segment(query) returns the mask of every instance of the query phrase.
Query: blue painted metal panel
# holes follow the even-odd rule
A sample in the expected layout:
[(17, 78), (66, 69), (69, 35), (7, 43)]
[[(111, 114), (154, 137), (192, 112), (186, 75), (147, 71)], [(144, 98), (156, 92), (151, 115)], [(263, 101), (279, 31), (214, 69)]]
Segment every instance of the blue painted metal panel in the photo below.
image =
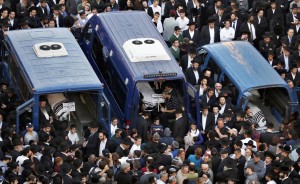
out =
[[(56, 28), (50, 29), (33, 29), (12, 31), (8, 31), (6, 39), (12, 50), (21, 62), (18, 64), (22, 65), (23, 72), (28, 81), (30, 81), (32, 89), (34, 89), (36, 94), (39, 94), (55, 92), (78, 91), (83, 90), (103, 89), (101, 83), (89, 63), (71, 32), (65, 28)], [(47, 58), (38, 58), (33, 49), (34, 44), (41, 43), (44, 42), (61, 42), (65, 47), (69, 55), (67, 56)]]
[[(153, 74), (153, 71), (165, 73), (177, 73), (177, 77), (172, 78), (185, 78), (183, 73), (169, 49), (164, 40), (160, 35), (148, 15), (143, 11), (129, 11), (127, 12), (112, 12), (103, 14), (99, 14), (99, 16), (95, 16), (91, 18), (91, 21), (99, 25), (99, 29), (102, 29), (105, 33), (109, 34), (108, 38), (110, 38), (106, 44), (116, 45), (117, 46), (114, 50), (113, 54), (121, 56), (117, 58), (127, 58), (127, 61), (121, 60), (116, 61), (116, 66), (120, 66), (125, 67), (128, 72), (132, 73), (129, 75), (134, 77), (134, 81), (146, 79), (143, 78), (144, 75), (149, 74)], [(168, 54), (172, 59), (168, 61), (156, 61), (134, 62), (136, 63), (130, 62), (123, 48), (123, 44), (127, 41), (131, 39), (135, 39), (138, 38), (153, 38), (159, 40), (165, 48)]]
[(226, 69), (226, 74), (231, 80), (237, 88), (241, 90), (241, 92), (245, 92), (251, 89), (263, 87), (263, 88), (270, 87), (283, 87), (288, 90), (287, 84), (271, 66), (267, 62), (258, 52), (252, 45), (247, 42), (241, 41), (235, 41), (231, 42), (222, 42), (214, 44), (205, 45), (203, 47), (211, 56), (221, 69), (222, 68)]

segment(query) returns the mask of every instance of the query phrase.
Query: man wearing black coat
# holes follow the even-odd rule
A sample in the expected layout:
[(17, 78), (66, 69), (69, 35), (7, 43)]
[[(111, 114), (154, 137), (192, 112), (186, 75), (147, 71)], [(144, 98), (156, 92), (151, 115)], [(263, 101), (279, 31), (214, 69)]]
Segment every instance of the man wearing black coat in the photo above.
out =
[(297, 39), (295, 35), (294, 29), (293, 28), (289, 28), (287, 31), (287, 35), (282, 37), (282, 42), (285, 41), (283, 42), (288, 43), (288, 45), (292, 50), (295, 49), (295, 46)]
[(93, 0), (91, 3), (91, 9), (96, 8), (98, 12), (102, 12), (104, 8), (104, 4), (103, 0)]
[(211, 43), (215, 43), (220, 41), (220, 32), (217, 26), (215, 26), (215, 20), (216, 19), (210, 18), (208, 20), (208, 26), (203, 26), (201, 32), (201, 45), (205, 45)]
[(198, 58), (194, 58), (192, 61), (192, 67), (190, 67), (185, 71), (185, 75), (188, 82), (193, 85), (197, 85), (199, 84), (200, 72), (200, 62)]
[(175, 0), (169, 0), (171, 1), (167, 1), (165, 5), (164, 14), (165, 18), (168, 18), (171, 10), (175, 10), (176, 12), (176, 5)]
[(192, 63), (193, 59), (197, 56), (197, 51), (195, 47), (190, 47), (188, 51), (188, 54), (186, 54), (181, 57), (181, 61), (180, 66), (181, 66), (183, 71), (184, 71), (189, 67), (193, 64)]
[[(279, 20), (282, 24), (284, 19), (283, 16), (282, 12), (279, 6), (278, 8), (277, 5), (275, 1), (271, 1), (271, 8), (267, 9), (267, 18), (268, 26), (273, 25), (273, 22)], [(271, 28), (270, 31), (273, 31)]]
[(257, 9), (257, 16), (254, 16), (254, 24), (256, 28), (256, 31), (257, 39), (260, 40), (262, 39), (262, 35), (264, 34), (268, 27), (267, 20), (266, 16), (265, 18), (264, 15), (264, 11), (263, 9), (259, 9), (258, 11)]
[(208, 106), (209, 109), (211, 105), (212, 106), (215, 102), (215, 98), (216, 99), (214, 96), (214, 89), (212, 88), (208, 88), (206, 91), (206, 93), (200, 96), (199, 99), (201, 106)]
[(239, 20), (236, 13), (231, 13), (230, 16), (231, 24), (231, 28), (232, 26), (235, 30), (235, 39), (237, 39), (240, 35), (241, 37), (240, 32), (240, 28), (242, 23), (240, 19)]
[(152, 19), (154, 17), (154, 13), (152, 7), (149, 7), (147, 1), (148, 0), (142, 0), (142, 5), (143, 9), (141, 10), (144, 10)]
[(297, 18), (300, 14), (298, 12), (298, 8), (297, 4), (293, 4), (292, 7), (292, 11), (286, 14), (286, 28), (290, 28), (291, 26), (296, 24), (296, 16)]
[(226, 182), (226, 179), (231, 178), (236, 178), (237, 180), (238, 176), (238, 169), (237, 171), (235, 160), (231, 158), (229, 158), (225, 160), (224, 166), (227, 167), (227, 170), (219, 172), (220, 173), (217, 173), (216, 177), (216, 181), (221, 182)]
[(175, 138), (179, 137), (183, 138), (186, 134), (188, 127), (188, 123), (186, 119), (184, 118), (182, 113), (183, 113), (181, 109), (176, 109), (175, 114), (176, 118), (173, 128), (174, 126), (173, 131), (173, 137)]
[(272, 36), (270, 32), (266, 32), (262, 37), (263, 37), (263, 41), (262, 39), (259, 43), (259, 50), (264, 57), (265, 58), (267, 59), (268, 58), (268, 54), (271, 52), (275, 52), (275, 44), (271, 40)]
[(143, 142), (147, 141), (147, 137), (149, 124), (148, 120), (150, 117), (150, 113), (148, 112), (143, 112), (143, 114), (137, 117), (136, 123), (136, 127), (138, 135), (140, 135), (142, 138), (142, 142)]
[(64, 20), (63, 16), (60, 12), (59, 9), (60, 11), (60, 7), (59, 5), (55, 5), (53, 9), (53, 14), (50, 15), (50, 19), (52, 19), (56, 20), (56, 27), (63, 27), (64, 25)]
[(246, 161), (246, 160), (245, 156), (242, 155), (241, 150), (242, 149), (238, 148), (236, 150), (235, 148), (234, 154), (234, 158), (236, 162), (236, 167), (238, 171), (238, 176), (240, 183), (244, 183), (245, 178), (244, 175), (244, 169)]
[(191, 44), (191, 41), (194, 45), (199, 46), (200, 46), (200, 34), (198, 30), (195, 30), (196, 24), (196, 22), (192, 21), (190, 21), (189, 24), (187, 24), (189, 27), (189, 29), (183, 31), (183, 35), (182, 33), (183, 38), (189, 38)]
[(85, 154), (86, 158), (84, 159), (87, 159), (91, 154), (98, 155), (99, 151), (99, 143), (100, 143), (98, 130), (99, 124), (98, 122), (93, 122), (89, 124), (90, 135), (89, 136), (84, 142), (83, 145), (84, 151), (85, 149)]
[(300, 86), (300, 73), (298, 71), (298, 67), (296, 63), (292, 63), (291, 70), (291, 71), (286, 74), (286, 78), (292, 81), (293, 81), (294, 85), (296, 86)]
[(214, 122), (214, 118), (212, 113), (210, 112), (208, 112), (208, 107), (206, 106), (202, 106), (202, 112), (200, 114), (200, 121), (198, 127), (201, 132), (202, 135), (206, 135), (203, 137), (206, 137), (207, 133), (211, 130), (213, 130), (215, 124)]
[(290, 53), (290, 48), (288, 46), (284, 46), (286, 47), (283, 47), (283, 54), (278, 57), (278, 61), (284, 64), (284, 68), (288, 73), (290, 70), (293, 62), (293, 58)]

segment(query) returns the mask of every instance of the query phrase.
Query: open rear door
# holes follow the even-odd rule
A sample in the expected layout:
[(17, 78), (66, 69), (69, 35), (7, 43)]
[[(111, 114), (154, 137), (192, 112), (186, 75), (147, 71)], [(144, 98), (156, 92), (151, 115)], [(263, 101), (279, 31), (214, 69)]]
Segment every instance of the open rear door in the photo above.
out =
[[(20, 117), (23, 113), (32, 111), (34, 103), (34, 98), (31, 98), (31, 99), (22, 104), (16, 108), (16, 130), (17, 134), (19, 132), (20, 124)], [(39, 126), (38, 124), (34, 122), (34, 129), (37, 130), (38, 130)]]
[(197, 122), (197, 126), (199, 127), (201, 126), (200, 123), (200, 108), (199, 97), (199, 93), (194, 87), (194, 86), (189, 83), (188, 84), (188, 92), (189, 98), (188, 103), (189, 101), (190, 110), (193, 121), (195, 121)]

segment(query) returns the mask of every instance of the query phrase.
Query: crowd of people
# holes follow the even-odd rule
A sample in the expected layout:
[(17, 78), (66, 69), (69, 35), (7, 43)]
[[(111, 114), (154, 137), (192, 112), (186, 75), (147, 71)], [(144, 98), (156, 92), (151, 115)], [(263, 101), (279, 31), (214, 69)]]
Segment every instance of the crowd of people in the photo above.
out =
[[(133, 184), (137, 183), (146, 184), (211, 184), (215, 183), (244, 184), (256, 183), (277, 184), (300, 184), (300, 146), (298, 114), (294, 112), (289, 120), (284, 120), (278, 130), (274, 131), (276, 125), (272, 122), (263, 122), (267, 129), (263, 132), (258, 132), (255, 128), (261, 124), (261, 120), (254, 119), (250, 103), (244, 112), (235, 110), (236, 96), (221, 83), (215, 83), (212, 73), (213, 67), (201, 72), (199, 67), (203, 61), (202, 55), (196, 49), (202, 45), (235, 40), (249, 41), (286, 81), (292, 87), (300, 85), (299, 65), (300, 61), (300, 44), (298, 35), (300, 31), (300, 0), (294, 0), (149, 0), (4, 0), (0, 0), (0, 38), (4, 39), (6, 31), (34, 28), (68, 27), (77, 38), (90, 17), (97, 14), (113, 11), (126, 11), (139, 10), (147, 13), (165, 40), (186, 76), (188, 82), (198, 87), (201, 106), (201, 123), (189, 122), (184, 111), (181, 107), (182, 100), (176, 91), (176, 87), (170, 84), (164, 85), (161, 91), (165, 100), (165, 106), (161, 107), (159, 115), (155, 116), (142, 108), (137, 119), (136, 127), (126, 132), (117, 118), (112, 118), (109, 133), (96, 122), (90, 122), (84, 135), (79, 134), (80, 127), (65, 121), (57, 121), (46, 99), (40, 99), (40, 130), (35, 130), (29, 118), (25, 119), (23, 131), (15, 133), (15, 109), (19, 103), (16, 96), (6, 82), (1, 82), (0, 99), (0, 128), (1, 132), (0, 143), (0, 182), (11, 184), (22, 183), (31, 184), (38, 183), (69, 184), (104, 183)], [(296, 158), (290, 154), (294, 149), (297, 154)]]

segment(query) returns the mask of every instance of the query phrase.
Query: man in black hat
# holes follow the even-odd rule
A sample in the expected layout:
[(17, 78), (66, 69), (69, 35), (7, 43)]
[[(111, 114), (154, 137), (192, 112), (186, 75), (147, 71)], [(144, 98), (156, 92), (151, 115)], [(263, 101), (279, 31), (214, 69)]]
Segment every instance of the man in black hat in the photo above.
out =
[(270, 52), (275, 52), (275, 45), (271, 39), (273, 37), (271, 33), (270, 32), (267, 32), (262, 36), (263, 38), (264, 39), (259, 42), (259, 50), (263, 56), (267, 59), (269, 51)]
[(284, 18), (283, 14), (280, 8), (280, 6), (277, 6), (277, 4), (275, 0), (271, 0), (270, 3), (270, 7), (271, 8), (267, 9), (267, 19), (268, 25), (270, 28), (271, 33), (273, 31), (275, 30), (271, 29), (275, 27), (272, 25), (277, 25), (273, 23), (277, 22), (282, 26), (283, 26), (283, 22)]
[(217, 99), (218, 102), (217, 103), (220, 107), (220, 111), (219, 111), (221, 115), (226, 114), (232, 114), (233, 108), (232, 101), (230, 97), (229, 96), (229, 92), (225, 90), (223, 90), (219, 95)]
[(82, 145), (85, 150), (85, 159), (87, 159), (91, 154), (98, 155), (99, 151), (98, 149), (99, 147), (99, 137), (98, 131), (99, 127), (99, 123), (95, 121), (92, 122), (88, 124), (90, 132), (90, 133), (89, 137), (84, 141), (83, 145)]
[(201, 133), (202, 134), (204, 139), (207, 139), (207, 136), (206, 136), (210, 130), (213, 130), (215, 124), (214, 122), (214, 118), (212, 113), (208, 111), (208, 106), (204, 105), (203, 105), (201, 109), (200, 116), (200, 121), (198, 127)]
[(224, 118), (223, 117), (220, 113), (221, 107), (217, 104), (215, 104), (210, 107), (211, 110), (210, 111), (212, 112), (214, 125), (217, 124), (217, 120), (220, 118)]
[(195, 57), (192, 61), (192, 66), (188, 68), (185, 72), (185, 75), (188, 82), (193, 85), (197, 85), (199, 84), (200, 74), (200, 66), (201, 62), (199, 58), (197, 57)]
[(213, 88), (209, 88), (205, 91), (207, 92), (199, 97), (199, 101), (201, 105), (202, 106), (206, 105), (207, 106), (210, 108), (210, 106), (212, 106), (215, 102), (216, 99), (214, 95), (214, 90)]
[(286, 76), (287, 79), (293, 81), (294, 85), (296, 86), (300, 86), (300, 73), (298, 71), (298, 67), (296, 63), (292, 63), (290, 72), (287, 73)]
[(190, 42), (190, 44), (192, 44), (198, 47), (199, 45), (200, 47), (200, 35), (199, 30), (195, 30), (196, 26), (196, 22), (195, 22), (191, 20), (190, 21), (187, 25), (189, 26), (189, 29), (183, 31), (183, 35), (182, 33), (183, 38), (189, 38)]
[(291, 8), (291, 12), (287, 13), (286, 16), (286, 27), (289, 28), (293, 25), (296, 25), (297, 23), (297, 21), (296, 16), (297, 18), (300, 14), (298, 12), (299, 6), (298, 8), (297, 4), (293, 4)]
[(216, 177), (216, 181), (221, 182), (226, 182), (226, 180), (228, 177), (231, 178), (237, 178), (238, 176), (238, 171), (236, 167), (236, 163), (234, 159), (230, 158), (228, 158), (223, 162), (225, 162), (224, 165), (224, 171), (222, 171), (218, 173), (217, 173)]
[(220, 35), (219, 30), (217, 26), (215, 26), (215, 19), (211, 17), (211, 18), (208, 19), (208, 26), (203, 26), (201, 30), (201, 45), (207, 45), (205, 44), (215, 43), (220, 41)]
[(173, 127), (173, 136), (174, 138), (181, 137), (183, 138), (186, 134), (188, 127), (188, 123), (186, 119), (186, 118), (183, 117), (183, 112), (181, 108), (177, 108), (175, 112), (175, 117), (176, 119), (174, 125), (169, 124), (169, 126), (171, 129), (171, 131)]
[(51, 123), (53, 122), (52, 115), (52, 110), (49, 104), (47, 104), (47, 100), (46, 96), (40, 96), (39, 103), (39, 122), (41, 127), (43, 127), (43, 125), (47, 123)]
[(120, 145), (118, 145), (115, 151), (119, 156), (120, 158), (124, 156), (128, 156), (129, 153), (129, 149), (132, 144), (131, 140), (127, 137), (123, 139)]
[(237, 40), (246, 41), (252, 44), (253, 44), (253, 43), (250, 37), (250, 32), (246, 30), (245, 30), (243, 31), (242, 31), (239, 33), (241, 36), (237, 38)]

